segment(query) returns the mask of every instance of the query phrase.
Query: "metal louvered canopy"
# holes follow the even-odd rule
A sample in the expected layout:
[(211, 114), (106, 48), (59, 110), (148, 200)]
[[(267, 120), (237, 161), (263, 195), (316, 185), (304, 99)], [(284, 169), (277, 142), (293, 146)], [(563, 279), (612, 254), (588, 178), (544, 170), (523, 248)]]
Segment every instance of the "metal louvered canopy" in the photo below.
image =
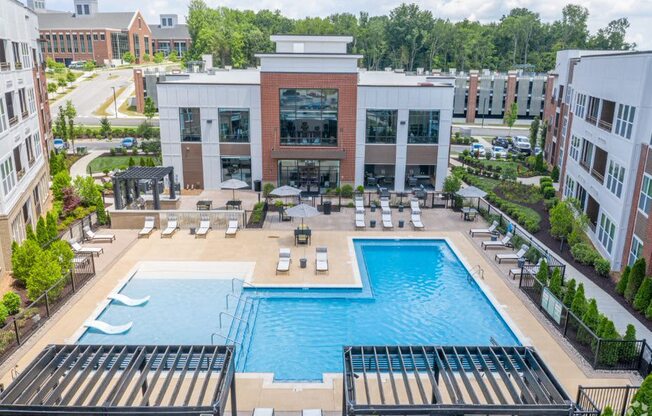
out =
[(183, 415), (200, 414), (223, 415), (229, 394), (231, 393), (231, 407), (235, 411), (234, 346), (211, 346), (70, 345), (49, 345), (0, 395), (0, 414), (28, 413), (33, 414), (131, 414)]
[(529, 347), (509, 347), (491, 346), (483, 347), (429, 346), (357, 346), (344, 348), (344, 414), (351, 416), (358, 415), (422, 415), (426, 414), (449, 415), (469, 414), (566, 416), (572, 413), (574, 405), (564, 390), (545, 365), (535, 350)]

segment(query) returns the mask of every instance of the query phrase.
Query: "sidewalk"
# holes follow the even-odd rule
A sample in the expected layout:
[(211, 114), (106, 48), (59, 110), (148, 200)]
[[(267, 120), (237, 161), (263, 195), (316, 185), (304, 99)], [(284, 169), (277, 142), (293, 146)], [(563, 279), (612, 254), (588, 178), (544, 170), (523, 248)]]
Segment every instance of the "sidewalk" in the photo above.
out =
[(100, 150), (92, 150), (86, 155), (81, 158), (71, 166), (70, 170), (70, 174), (73, 179), (79, 176), (88, 176), (88, 167), (92, 160), (98, 157), (106, 151)]

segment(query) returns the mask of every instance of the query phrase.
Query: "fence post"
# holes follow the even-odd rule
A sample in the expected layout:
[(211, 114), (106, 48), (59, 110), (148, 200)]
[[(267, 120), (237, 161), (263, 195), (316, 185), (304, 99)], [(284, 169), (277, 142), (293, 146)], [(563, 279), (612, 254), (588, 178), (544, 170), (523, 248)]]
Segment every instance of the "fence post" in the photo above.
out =
[(566, 317), (564, 325), (563, 334), (564, 338), (566, 338), (568, 327), (569, 315), (569, 311), (570, 310), (566, 309)]
[[(643, 342), (641, 346), (641, 349), (639, 354), (637, 366), (640, 373), (640, 369), (641, 369), (644, 352), (647, 345), (647, 340), (643, 338)], [(647, 376), (647, 374), (644, 376), (643, 377)]]
[(48, 294), (46, 290), (45, 294), (44, 299), (45, 297), (46, 314), (48, 318), (50, 317), (49, 302)]
[(594, 369), (597, 369), (599, 353), (600, 353), (601, 345), (601, 338), (598, 338), (597, 343), (594, 359), (593, 366)]
[(18, 345), (21, 345), (21, 343), (18, 326), (16, 319), (14, 318), (13, 322), (14, 324), (14, 328), (16, 339)]
[(619, 413), (622, 416), (624, 416), (630, 401), (629, 398), (630, 390), (631, 386), (627, 385), (626, 387), (625, 385), (625, 393), (623, 397), (623, 401), (621, 409)]
[(73, 266), (70, 273), (71, 280), (71, 284), (73, 293), (77, 292), (76, 291), (75, 277), (74, 264)]

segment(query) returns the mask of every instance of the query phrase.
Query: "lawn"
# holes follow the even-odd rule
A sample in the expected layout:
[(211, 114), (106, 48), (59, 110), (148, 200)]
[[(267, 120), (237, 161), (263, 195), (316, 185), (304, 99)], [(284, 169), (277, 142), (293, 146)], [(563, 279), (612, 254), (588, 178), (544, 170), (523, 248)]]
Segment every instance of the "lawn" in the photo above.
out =
[[(100, 156), (92, 161), (89, 166), (92, 173), (102, 172), (106, 170), (113, 170), (118, 168), (123, 169), (127, 168), (129, 165), (129, 159), (133, 157), (136, 165), (139, 165), (140, 160), (140, 156)], [(156, 165), (159, 165), (161, 162), (158, 157), (147, 156), (143, 156), (145, 159), (149, 157), (153, 158)]]
[[(62, 78), (66, 81), (67, 72), (65, 71), (62, 71), (58, 72), (48, 72), (46, 73), (46, 77), (48, 82), (55, 82)], [(74, 75), (75, 79), (75, 80), (80, 77), (83, 73), (83, 71), (79, 71), (71, 70), (69, 71)]]
[(107, 110), (108, 110), (109, 106), (113, 105), (114, 101), (114, 95), (116, 98), (124, 92), (127, 86), (123, 86), (118, 88), (115, 93), (105, 100), (96, 110), (92, 113), (97, 116), (106, 116), (110, 115)]
[(480, 158), (479, 161), (484, 167), (490, 167), (494, 169), (497, 167), (501, 167), (499, 168), (504, 169), (507, 167), (511, 167), (516, 170), (520, 164), (519, 162), (510, 161), (502, 160), (494, 160), (496, 159), (488, 160)]

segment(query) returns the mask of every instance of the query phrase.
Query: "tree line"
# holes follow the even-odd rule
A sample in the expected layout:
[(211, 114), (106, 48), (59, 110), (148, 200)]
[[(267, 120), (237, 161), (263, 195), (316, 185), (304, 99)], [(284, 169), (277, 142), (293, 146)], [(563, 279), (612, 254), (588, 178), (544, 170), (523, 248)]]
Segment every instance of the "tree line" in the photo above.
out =
[(485, 24), (469, 20), (454, 22), (434, 16), (430, 10), (421, 9), (417, 4), (402, 4), (390, 11), (389, 15), (372, 16), (365, 11), (356, 16), (350, 13), (333, 14), (327, 17), (308, 17), (301, 19), (292, 19), (282, 15), (279, 10), (241, 10), (224, 7), (211, 8), (202, 0), (191, 0), (187, 20), (193, 46), (184, 59), (199, 59), (202, 54), (212, 54), (217, 65), (229, 65), (240, 68), (256, 65), (255, 53), (274, 52), (274, 45), (268, 38), (273, 34), (350, 35), (354, 38), (348, 52), (364, 55), (362, 65), (373, 71), (387, 67), (400, 68), (410, 71), (422, 68), (427, 70), (455, 68), (459, 70), (482, 69), (486, 68), (496, 70), (522, 69), (542, 72), (554, 68), (556, 51), (567, 49), (594, 49), (627, 50), (637, 46), (624, 41), (629, 22), (625, 17), (614, 20), (592, 35), (588, 28), (589, 12), (587, 8), (572, 4), (565, 5), (560, 19), (552, 22), (543, 22), (538, 14), (525, 8), (515, 8), (498, 21)]

